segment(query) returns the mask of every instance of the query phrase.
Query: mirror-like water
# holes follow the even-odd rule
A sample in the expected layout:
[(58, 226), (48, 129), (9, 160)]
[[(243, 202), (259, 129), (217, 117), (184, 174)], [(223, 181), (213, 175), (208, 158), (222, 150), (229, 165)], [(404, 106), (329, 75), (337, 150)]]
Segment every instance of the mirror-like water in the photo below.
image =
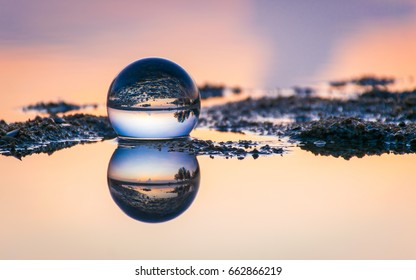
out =
[[(413, 170), (416, 154), (371, 156), (346, 160), (339, 158), (316, 156), (311, 153), (295, 148), (283, 155), (241, 160), (202, 156), (196, 160), (180, 154), (178, 159), (154, 156), (164, 151), (149, 151), (142, 147), (125, 150), (111, 140), (102, 143), (83, 145), (59, 151), (50, 156), (44, 154), (27, 157), (20, 161), (11, 157), (1, 157), (0, 162), (2, 173), (2, 186), (0, 190), (0, 217), (2, 224), (0, 235), (0, 259), (86, 259), (204, 259), (209, 258), (262, 259), (393, 259), (416, 258), (416, 246), (414, 240), (416, 233), (416, 189)], [(174, 181), (182, 166), (193, 174), (198, 163), (200, 174), (199, 188), (191, 205), (175, 218), (161, 223), (151, 224), (132, 219), (117, 203), (107, 181), (107, 172), (111, 177), (113, 167), (128, 165), (123, 177), (147, 184), (149, 179), (158, 178), (164, 184)], [(134, 194), (131, 201), (136, 202), (136, 190), (158, 198), (176, 196), (173, 183), (172, 189), (130, 186)], [(216, 140), (243, 137), (236, 134), (196, 130), (192, 136)], [(128, 154), (115, 160), (124, 151)]]

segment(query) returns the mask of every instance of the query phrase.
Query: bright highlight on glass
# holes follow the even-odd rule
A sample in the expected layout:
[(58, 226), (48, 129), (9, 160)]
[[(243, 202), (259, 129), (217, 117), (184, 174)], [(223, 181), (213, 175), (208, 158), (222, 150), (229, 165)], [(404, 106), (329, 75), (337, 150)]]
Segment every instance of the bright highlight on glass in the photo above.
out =
[(110, 121), (117, 134), (122, 138), (157, 139), (168, 139), (188, 136), (197, 123), (200, 111), (200, 94), (194, 81), (184, 69), (175, 63), (161, 58), (145, 58), (132, 63), (122, 70), (113, 81), (108, 91), (107, 108)]

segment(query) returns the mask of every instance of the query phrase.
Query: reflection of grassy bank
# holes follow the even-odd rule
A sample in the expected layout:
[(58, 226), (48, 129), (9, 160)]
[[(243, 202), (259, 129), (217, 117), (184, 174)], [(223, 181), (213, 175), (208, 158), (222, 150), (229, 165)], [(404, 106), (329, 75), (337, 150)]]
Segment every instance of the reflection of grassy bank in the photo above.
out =
[(416, 123), (389, 123), (365, 121), (359, 118), (337, 117), (332, 117), (316, 121), (308, 122), (302, 125), (299, 131), (292, 130), (294, 138), (304, 142), (302, 149), (312, 151), (314, 154), (338, 156), (348, 159), (354, 156), (361, 157), (365, 155), (379, 155), (388, 152), (398, 153), (399, 154), (416, 152)]

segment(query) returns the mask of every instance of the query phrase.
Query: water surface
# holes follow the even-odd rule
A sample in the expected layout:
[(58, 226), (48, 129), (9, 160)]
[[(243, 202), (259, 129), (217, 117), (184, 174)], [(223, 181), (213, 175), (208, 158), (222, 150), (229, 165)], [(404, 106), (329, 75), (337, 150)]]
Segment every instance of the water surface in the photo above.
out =
[[(317, 156), (294, 147), (282, 156), (261, 157), (255, 160), (249, 157), (242, 160), (203, 156), (197, 158), (200, 170), (200, 185), (194, 200), (184, 212), (170, 221), (150, 224), (133, 219), (120, 209), (112, 198), (107, 179), (108, 162), (118, 145), (114, 140), (80, 146), (55, 152), (50, 156), (43, 154), (26, 157), (21, 161), (11, 157), (1, 157), (2, 183), (0, 190), (0, 217), (2, 224), (0, 235), (0, 259), (240, 259), (403, 259), (416, 258), (416, 244), (413, 239), (416, 234), (416, 188), (413, 170), (416, 155), (396, 155), (368, 156), (347, 161), (339, 158)], [(217, 140), (225, 137), (238, 138), (236, 134), (196, 130), (192, 136)], [(148, 169), (157, 173), (157, 168)]]

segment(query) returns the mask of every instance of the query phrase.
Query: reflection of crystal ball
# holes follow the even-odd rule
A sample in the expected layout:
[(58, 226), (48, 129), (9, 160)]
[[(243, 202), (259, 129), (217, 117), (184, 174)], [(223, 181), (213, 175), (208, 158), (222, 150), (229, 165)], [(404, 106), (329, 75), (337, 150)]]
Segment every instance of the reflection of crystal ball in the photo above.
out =
[(195, 155), (191, 155), (184, 152), (169, 152), (169, 147), (172, 142), (151, 141), (145, 142), (141, 141), (133, 143), (119, 143), (118, 147), (115, 151), (110, 161), (108, 169), (108, 185), (112, 198), (122, 211), (132, 218), (144, 222), (155, 223), (164, 222), (175, 218), (183, 213), (192, 203), (199, 189), (200, 175), (198, 162)]
[(120, 137), (127, 138), (158, 139), (165, 139), (188, 136), (197, 123), (200, 110), (200, 95), (196, 84), (183, 68), (171, 61), (160, 58), (145, 58), (132, 63), (121, 71), (111, 84), (108, 92), (107, 105), (108, 115), (113, 128)]

